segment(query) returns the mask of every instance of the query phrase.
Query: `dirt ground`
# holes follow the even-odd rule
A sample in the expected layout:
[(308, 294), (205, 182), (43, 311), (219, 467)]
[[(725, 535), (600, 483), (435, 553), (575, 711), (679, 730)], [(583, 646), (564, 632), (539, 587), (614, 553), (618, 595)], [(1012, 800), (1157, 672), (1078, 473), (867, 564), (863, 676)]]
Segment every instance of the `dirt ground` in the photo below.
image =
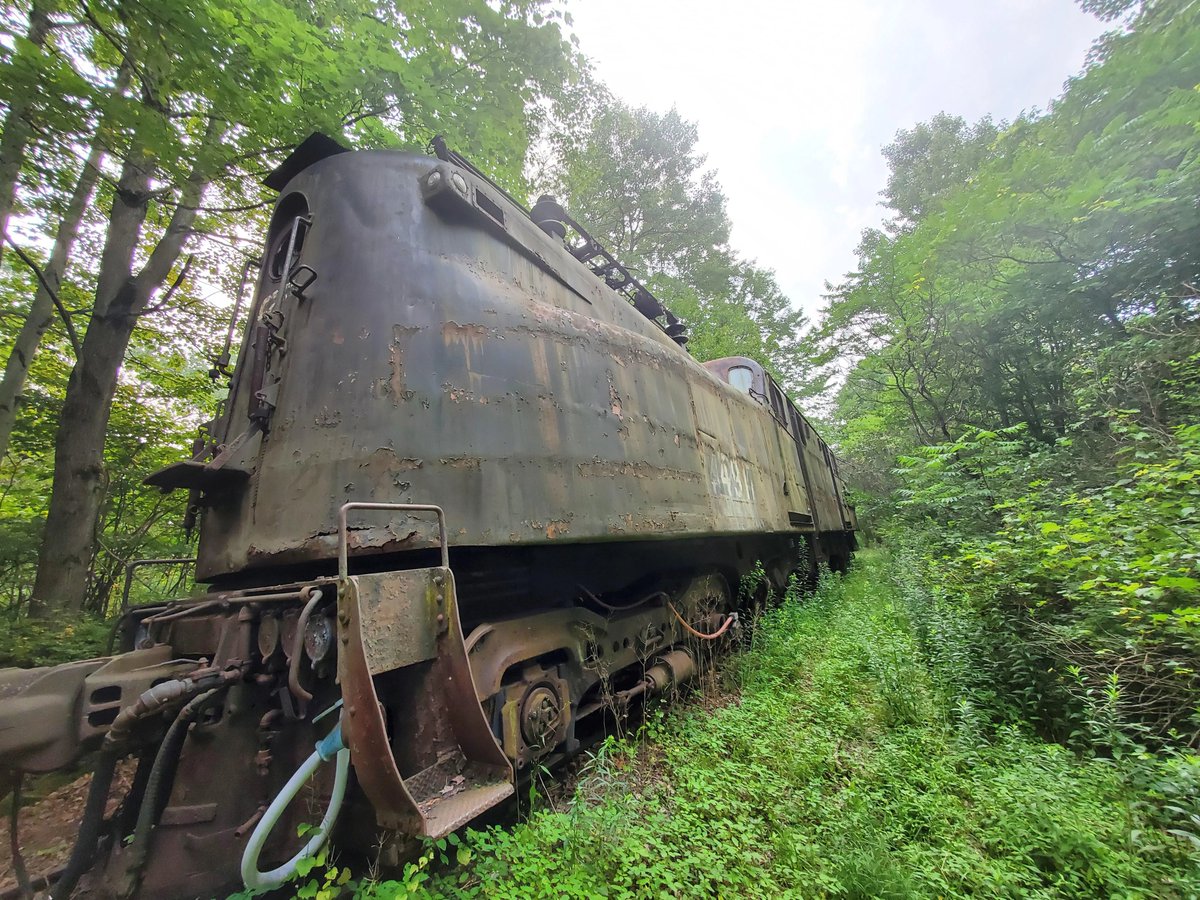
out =
[[(38, 876), (54, 872), (64, 866), (71, 852), (78, 829), (79, 821), (91, 783), (91, 774), (87, 774), (52, 790), (43, 797), (36, 797), (40, 786), (38, 779), (28, 778), (24, 790), (25, 799), (19, 817), (18, 834), (22, 855), (31, 881), (36, 881)], [(10, 822), (11, 798), (5, 798), (0, 825), (0, 894), (18, 887), (11, 850)], [(112, 812), (128, 790), (135, 766), (134, 760), (126, 760), (118, 765), (108, 804), (108, 813)]]

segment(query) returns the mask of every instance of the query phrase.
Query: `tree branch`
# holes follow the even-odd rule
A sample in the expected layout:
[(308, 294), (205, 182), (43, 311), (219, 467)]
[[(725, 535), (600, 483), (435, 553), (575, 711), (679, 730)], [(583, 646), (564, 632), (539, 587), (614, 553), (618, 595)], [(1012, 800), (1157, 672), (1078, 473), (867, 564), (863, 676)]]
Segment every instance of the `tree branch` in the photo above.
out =
[(155, 287), (165, 281), (181, 250), (184, 242), (190, 233), (202, 195), (209, 182), (209, 161), (205, 158), (220, 137), (221, 130), (216, 120), (210, 119), (196, 151), (196, 158), (191, 172), (181, 188), (180, 200), (161, 239), (134, 280), (138, 296), (137, 302), (131, 307), (132, 312), (139, 313)]
[(159, 311), (167, 305), (176, 291), (185, 279), (194, 260), (194, 254), (189, 254), (182, 267), (161, 301), (145, 309), (144, 313), (153, 313)]
[(66, 310), (54, 288), (49, 283), (41, 269), (28, 255), (24, 250), (13, 241), (11, 237), (5, 234), (5, 240), (12, 248), (17, 255), (32, 271), (42, 287), (50, 297), (63, 322), (69, 340), (76, 357), (79, 357), (81, 350), (80, 342), (71, 319), (71, 314)]

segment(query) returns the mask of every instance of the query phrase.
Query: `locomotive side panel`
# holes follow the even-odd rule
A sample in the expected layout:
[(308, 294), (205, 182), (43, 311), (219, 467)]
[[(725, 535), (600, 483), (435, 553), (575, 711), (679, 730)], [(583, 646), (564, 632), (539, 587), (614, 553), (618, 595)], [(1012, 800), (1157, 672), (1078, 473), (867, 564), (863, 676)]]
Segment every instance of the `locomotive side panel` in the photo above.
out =
[(709, 488), (713, 498), (718, 530), (753, 530), (778, 533), (792, 529), (789, 512), (808, 512), (808, 499), (804, 492), (797, 462), (784, 453), (780, 429), (766, 411), (737, 391), (712, 379), (697, 379), (693, 386), (698, 438), (704, 450)]
[(796, 449), (802, 458), (808, 478), (816, 530), (821, 531), (840, 531), (843, 526), (836, 485), (833, 480), (830, 465), (823, 451), (824, 441), (809, 427), (805, 438), (796, 443)]
[[(273, 404), (266, 435), (252, 434), (228, 465), (250, 473), (243, 485), (212, 496), (202, 530), (198, 577), (210, 580), (251, 568), (329, 560), (335, 555), (337, 509), (347, 500), (434, 503), (446, 508), (453, 545), (488, 546), (789, 530), (781, 495), (779, 451), (759, 409), (720, 384), (656, 327), (608, 289), (573, 279), (579, 263), (535, 227), (535, 250), (429, 207), (419, 190), (435, 161), (395, 153), (354, 153), (319, 162), (293, 180), (287, 194), (303, 196), (310, 219), (297, 260), (317, 274), (301, 298), (281, 291), (278, 330), (266, 377), (253, 377), (254, 350), (243, 355), (225, 438), (231, 442), (245, 425), (256, 383), (263, 382)], [(365, 512), (351, 522), (351, 552), (394, 552), (430, 546), (435, 538), (429, 522)], [(272, 261), (268, 259), (260, 294), (271, 296)]]

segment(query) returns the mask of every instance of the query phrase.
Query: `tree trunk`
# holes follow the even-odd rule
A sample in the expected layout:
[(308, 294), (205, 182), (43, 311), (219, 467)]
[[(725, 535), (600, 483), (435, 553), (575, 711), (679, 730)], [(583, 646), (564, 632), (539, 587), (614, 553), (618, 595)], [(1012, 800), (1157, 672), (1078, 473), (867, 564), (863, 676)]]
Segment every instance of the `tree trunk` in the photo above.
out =
[[(0, 259), (5, 249), (4, 239), (7, 235), (7, 227), (13, 208), (17, 184), (32, 131), (27, 117), (33, 105), (31, 96), (19, 92), (11, 101), (0, 135)], [(37, 49), (33, 52), (40, 53), (51, 27), (50, 19), (41, 2), (35, 1), (30, 12), (30, 25), (26, 36), (29, 42)], [(18, 58), (24, 52), (18, 48)]]
[(54, 320), (55, 312), (51, 290), (58, 292), (84, 215), (97, 182), (104, 153), (98, 137), (93, 143), (65, 212), (59, 224), (53, 251), (42, 274), (46, 284), (39, 282), (28, 314), (10, 352), (0, 384), (0, 459), (5, 455), (17, 415), (19, 402), (33, 358), (44, 335)]
[(147, 212), (150, 166), (147, 155), (134, 149), (126, 160), (114, 199), (97, 285), (96, 305), (78, 359), (69, 379), (56, 437), (53, 486), (30, 607), (32, 615), (44, 615), (53, 610), (79, 612), (86, 598), (90, 565), (104, 492), (104, 448), (110, 410), (124, 356), (136, 324), (153, 293), (164, 284), (189, 235), (199, 201), (207, 182), (207, 153), (218, 137), (217, 126), (211, 121), (197, 153), (197, 161), (183, 187), (169, 225), (138, 275), (132, 275), (133, 258)]

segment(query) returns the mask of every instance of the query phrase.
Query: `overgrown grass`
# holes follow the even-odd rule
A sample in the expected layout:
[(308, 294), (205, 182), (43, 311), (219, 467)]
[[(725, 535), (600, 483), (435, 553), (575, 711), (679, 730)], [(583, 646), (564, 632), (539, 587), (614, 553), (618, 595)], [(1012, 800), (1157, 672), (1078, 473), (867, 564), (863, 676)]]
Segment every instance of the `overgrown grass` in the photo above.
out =
[[(522, 825), (470, 833), (463, 843), (431, 849), (404, 879), (359, 887), (361, 897), (423, 896), (552, 898), (741, 896), (944, 897), (969, 895), (1039, 897), (1185, 897), (1200, 894), (1200, 869), (1186, 833), (1168, 834), (1161, 818), (1163, 795), (1153, 789), (1154, 778), (1182, 771), (1154, 761), (1086, 759), (1013, 727), (986, 728), (970, 712), (971, 697), (958, 695), (955, 667), (968, 665), (947, 646), (931, 664), (918, 645), (891, 558), (870, 552), (846, 581), (831, 576), (809, 599), (793, 596), (758, 623), (750, 650), (729, 665), (741, 699), (711, 712), (694, 704), (630, 740), (609, 742), (597, 753), (569, 808), (536, 810)], [(458, 867), (439, 866), (437, 857), (457, 856)]]

